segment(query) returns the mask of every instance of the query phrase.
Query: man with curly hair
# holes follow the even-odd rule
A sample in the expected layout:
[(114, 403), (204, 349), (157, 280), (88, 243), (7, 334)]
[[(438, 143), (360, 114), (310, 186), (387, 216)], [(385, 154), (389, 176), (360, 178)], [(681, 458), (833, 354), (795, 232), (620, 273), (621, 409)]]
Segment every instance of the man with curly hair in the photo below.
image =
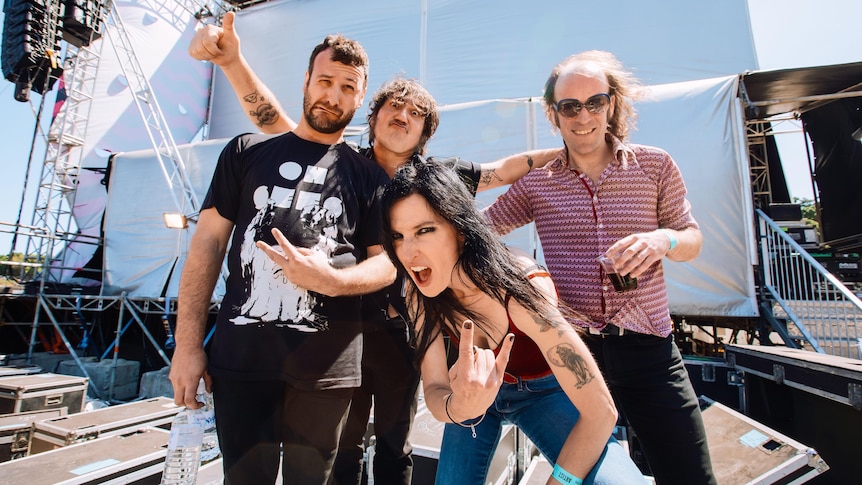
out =
[[(412, 476), (412, 449), (408, 437), (416, 411), (419, 375), (414, 363), (414, 351), (402, 294), (402, 281), (400, 277), (392, 286), (363, 297), (362, 317), (363, 327), (362, 385), (354, 391), (349, 415), (343, 431), (333, 471), (333, 482), (340, 485), (359, 484), (362, 476), (364, 441), (373, 400), (375, 447), (373, 474), (375, 482), (385, 484), (409, 484)], [(408, 160), (426, 154), (426, 144), (436, 131), (440, 120), (436, 100), (417, 80), (395, 77), (385, 83), (373, 94), (367, 117), (370, 146), (358, 149), (360, 153), (377, 163), (391, 178), (398, 167)], [(239, 37), (234, 27), (235, 14), (226, 13), (221, 28), (211, 24), (198, 31), (189, 46), (189, 54), (196, 59), (211, 61), (222, 68), (248, 118), (265, 133), (280, 133), (294, 130), (297, 124), (287, 115), (270, 90), (255, 74), (241, 53)], [(556, 155), (557, 149), (530, 151), (481, 165), (452, 157), (437, 160), (454, 168), (472, 193), (510, 184), (535, 167), (540, 167)]]

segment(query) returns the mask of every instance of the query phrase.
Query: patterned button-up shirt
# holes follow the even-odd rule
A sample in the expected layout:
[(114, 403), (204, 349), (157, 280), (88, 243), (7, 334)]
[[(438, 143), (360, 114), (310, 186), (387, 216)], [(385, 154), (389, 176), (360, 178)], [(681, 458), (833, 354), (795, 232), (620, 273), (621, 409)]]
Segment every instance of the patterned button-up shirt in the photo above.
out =
[(692, 215), (683, 180), (678, 167), (668, 153), (655, 147), (622, 143), (608, 134), (613, 146), (614, 159), (601, 174), (598, 183), (566, 165), (564, 152), (543, 168), (531, 171), (483, 212), (500, 235), (534, 221), (543, 248), (545, 260), (563, 302), (590, 319), (586, 324), (598, 329), (612, 324), (631, 331), (665, 337), (672, 331), (661, 261), (637, 277), (638, 289), (618, 294), (602, 271), (596, 259), (618, 240), (635, 233), (648, 232), (660, 228), (679, 230), (699, 227)]

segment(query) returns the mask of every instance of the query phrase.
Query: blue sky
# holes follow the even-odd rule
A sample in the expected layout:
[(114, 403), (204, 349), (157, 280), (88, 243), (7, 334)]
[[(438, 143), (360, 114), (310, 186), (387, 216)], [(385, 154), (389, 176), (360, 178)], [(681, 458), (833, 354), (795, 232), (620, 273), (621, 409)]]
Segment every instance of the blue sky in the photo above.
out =
[[(862, 1), (856, 0), (748, 0), (754, 41), (760, 69), (788, 68), (862, 61), (862, 43), (859, 39), (859, 25), (862, 20)], [(33, 92), (30, 105), (13, 100), (14, 84), (0, 79), (0, 172), (4, 183), (0, 195), (0, 223), (15, 223), (18, 218), (26, 172), (40, 96)], [(778, 136), (778, 140), (792, 196), (811, 198), (812, 191), (802, 135), (797, 132)], [(29, 225), (44, 152), (43, 146), (37, 145), (29, 181), (30, 189), (24, 202), (21, 224)], [(0, 225), (0, 254), (7, 254), (12, 239), (7, 226)], [(17, 250), (23, 250), (23, 243), (19, 240)]]

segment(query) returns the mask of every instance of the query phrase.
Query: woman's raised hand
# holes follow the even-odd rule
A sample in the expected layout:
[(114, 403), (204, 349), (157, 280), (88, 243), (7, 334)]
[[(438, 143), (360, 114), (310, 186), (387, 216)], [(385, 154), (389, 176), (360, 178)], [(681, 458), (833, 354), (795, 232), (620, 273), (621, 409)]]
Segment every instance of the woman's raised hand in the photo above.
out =
[(493, 350), (479, 348), (473, 344), (474, 326), (472, 321), (466, 320), (463, 325), (460, 337), (458, 359), (450, 370), (450, 385), (453, 392), (449, 405), (449, 413), (454, 419), (466, 420), (480, 416), (493, 402), (502, 384), (514, 340), (514, 334), (507, 334), (501, 346), (499, 354), (495, 356)]

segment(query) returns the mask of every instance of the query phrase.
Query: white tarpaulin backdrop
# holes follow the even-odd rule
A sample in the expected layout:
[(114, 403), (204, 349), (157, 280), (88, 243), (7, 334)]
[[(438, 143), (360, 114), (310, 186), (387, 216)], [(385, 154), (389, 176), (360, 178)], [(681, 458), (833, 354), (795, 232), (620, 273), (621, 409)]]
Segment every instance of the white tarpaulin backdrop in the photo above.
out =
[[(197, 22), (190, 13), (173, 0), (127, 0), (113, 2), (125, 27), (129, 42), (167, 121), (167, 127), (176, 143), (188, 143), (200, 132), (206, 118), (211, 70), (208, 66), (187, 56), (187, 47), (194, 33)], [(98, 71), (92, 86), (92, 99), (81, 107), (78, 116), (87, 116), (85, 143), (73, 148), (69, 160), (80, 160), (82, 174), (76, 182), (75, 201), (73, 212), (77, 229), (81, 234), (99, 237), (106, 201), (105, 186), (102, 182), (110, 153), (144, 149), (152, 145), (122, 69), (113, 41), (117, 36), (117, 30), (111, 25), (90, 48), (96, 52)], [(62, 255), (66, 276), (70, 276), (93, 256), (95, 245), (72, 242)], [(94, 284), (92, 280), (71, 278), (78, 284)], [(62, 110), (57, 119), (64, 119)], [(152, 182), (164, 185), (164, 180)]]
[[(561, 146), (561, 138), (552, 135), (538, 103), (542, 85), (553, 65), (574, 52), (590, 48), (611, 50), (650, 87), (648, 98), (639, 103), (639, 130), (633, 133), (633, 141), (663, 147), (676, 159), (688, 184), (694, 214), (702, 226), (705, 241), (701, 255), (692, 263), (666, 265), (672, 313), (684, 315), (715, 316), (757, 316), (752, 267), (755, 256), (749, 175), (741, 113), (736, 97), (737, 73), (756, 68), (745, 1), (649, 3), (625, 0), (614, 4), (614, 13), (603, 14), (579, 2), (455, 1), (420, 1), (372, 0), (354, 8), (333, 0), (271, 2), (239, 12), (236, 23), (247, 59), (289, 113), (299, 118), (302, 82), (311, 49), (328, 33), (339, 32), (362, 41), (371, 59), (370, 93), (395, 73), (422, 79), (441, 105), (441, 126), (429, 145), (429, 154), (454, 155), (481, 163), (533, 147)], [(126, 290), (130, 296), (159, 297), (164, 287), (173, 298), (192, 227), (186, 231), (165, 229), (160, 215), (167, 210), (157, 191), (164, 182), (153, 155), (142, 152), (114, 157), (105, 227), (106, 292)], [(226, 138), (256, 129), (245, 117), (220, 71), (216, 71), (210, 132), (212, 138)], [(189, 148), (187, 164), (195, 172), (201, 201), (222, 140)], [(536, 247), (534, 234), (527, 228), (514, 232), (507, 240), (528, 249)], [(139, 197), (118, 188), (125, 184), (153, 187)], [(486, 206), (500, 192), (483, 194), (478, 203)], [(126, 241), (145, 240), (145, 247), (132, 248)], [(355, 126), (364, 123), (364, 111), (354, 118)], [(136, 213), (134, 224), (124, 219)]]

